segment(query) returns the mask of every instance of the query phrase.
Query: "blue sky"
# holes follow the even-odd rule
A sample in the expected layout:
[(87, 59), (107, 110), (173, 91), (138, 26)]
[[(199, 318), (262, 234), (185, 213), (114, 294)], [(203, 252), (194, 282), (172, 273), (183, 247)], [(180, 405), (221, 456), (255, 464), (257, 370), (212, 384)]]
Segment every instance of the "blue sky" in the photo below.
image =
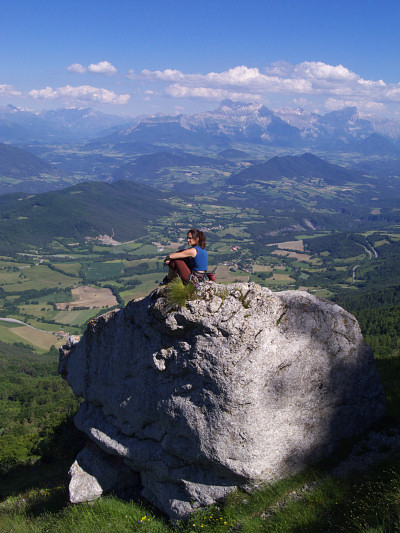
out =
[(364, 113), (377, 113), (389, 116), (400, 115), (400, 72), (399, 63), (400, 41), (400, 1), (346, 0), (263, 0), (145, 0), (91, 0), (3, 0), (1, 5), (0, 58), (0, 105), (10, 104), (37, 109), (70, 106), (90, 106), (105, 112), (126, 115), (145, 113), (194, 112), (214, 108), (225, 98), (246, 102), (257, 101), (273, 109), (281, 106), (298, 107), (323, 113), (354, 104)]

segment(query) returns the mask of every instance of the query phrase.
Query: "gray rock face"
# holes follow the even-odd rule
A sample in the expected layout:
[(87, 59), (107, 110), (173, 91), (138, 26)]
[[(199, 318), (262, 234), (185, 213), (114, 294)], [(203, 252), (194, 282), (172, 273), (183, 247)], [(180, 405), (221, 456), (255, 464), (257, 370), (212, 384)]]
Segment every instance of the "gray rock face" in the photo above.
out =
[(134, 485), (139, 484), (138, 474), (135, 475), (132, 471), (120, 458), (106, 454), (99, 449), (96, 445), (92, 444), (84, 448), (78, 455), (69, 472), (71, 479), (69, 486), (69, 495), (71, 503), (78, 503), (95, 500), (105, 493)]
[(78, 395), (85, 399), (75, 419), (75, 424), (105, 452), (123, 459), (133, 472), (139, 472), (143, 487), (142, 495), (172, 518), (185, 517), (197, 507), (210, 504), (238, 487), (249, 487), (294, 473), (331, 453), (341, 440), (360, 434), (384, 414), (384, 395), (370, 349), (364, 344), (356, 319), (337, 305), (301, 291), (274, 292), (254, 284), (236, 284), (225, 286), (205, 282), (197, 298), (178, 311), (170, 310), (165, 295), (165, 289), (158, 289), (143, 299), (131, 302), (121, 311), (109, 313), (91, 321), (81, 341), (61, 350), (60, 371)]

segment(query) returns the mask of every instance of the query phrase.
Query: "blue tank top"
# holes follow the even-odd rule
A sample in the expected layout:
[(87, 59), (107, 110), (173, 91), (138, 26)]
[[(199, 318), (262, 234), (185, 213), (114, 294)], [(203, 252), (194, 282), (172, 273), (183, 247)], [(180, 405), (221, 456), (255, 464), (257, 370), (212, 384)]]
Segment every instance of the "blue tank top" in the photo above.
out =
[(202, 249), (199, 245), (194, 247), (196, 249), (197, 253), (195, 257), (190, 257), (190, 266), (191, 270), (193, 270), (197, 272), (200, 271), (206, 271), (208, 268), (208, 255), (206, 249)]

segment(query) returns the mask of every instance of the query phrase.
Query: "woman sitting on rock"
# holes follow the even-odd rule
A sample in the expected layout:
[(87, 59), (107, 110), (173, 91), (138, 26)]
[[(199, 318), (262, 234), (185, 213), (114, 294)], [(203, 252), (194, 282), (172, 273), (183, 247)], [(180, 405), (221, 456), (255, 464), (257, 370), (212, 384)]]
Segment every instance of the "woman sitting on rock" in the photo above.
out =
[(168, 274), (161, 283), (161, 285), (167, 284), (178, 274), (185, 283), (191, 280), (203, 280), (206, 274), (208, 267), (208, 257), (206, 249), (206, 238), (203, 231), (196, 229), (190, 229), (187, 234), (187, 241), (189, 248), (172, 253), (167, 256), (164, 262), (169, 268)]

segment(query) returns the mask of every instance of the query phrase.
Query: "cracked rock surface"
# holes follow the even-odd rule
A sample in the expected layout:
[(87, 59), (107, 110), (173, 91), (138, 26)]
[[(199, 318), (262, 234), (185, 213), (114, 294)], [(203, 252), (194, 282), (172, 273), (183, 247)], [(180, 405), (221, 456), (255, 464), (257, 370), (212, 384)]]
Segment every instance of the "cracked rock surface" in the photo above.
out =
[(185, 517), (198, 507), (211, 504), (237, 487), (250, 487), (295, 473), (332, 452), (342, 440), (362, 433), (384, 414), (384, 396), (371, 351), (364, 343), (356, 319), (337, 305), (301, 291), (274, 292), (253, 283), (240, 283), (224, 286), (208, 282), (199, 289), (197, 298), (179, 310), (171, 310), (165, 296), (165, 288), (157, 289), (145, 298), (131, 302), (122, 310), (106, 314), (91, 321), (80, 342), (68, 344), (61, 349), (59, 370), (77, 394), (85, 399), (75, 419), (75, 424), (104, 452), (116, 456), (131, 469), (133, 478), (139, 472), (143, 496), (173, 519)]

